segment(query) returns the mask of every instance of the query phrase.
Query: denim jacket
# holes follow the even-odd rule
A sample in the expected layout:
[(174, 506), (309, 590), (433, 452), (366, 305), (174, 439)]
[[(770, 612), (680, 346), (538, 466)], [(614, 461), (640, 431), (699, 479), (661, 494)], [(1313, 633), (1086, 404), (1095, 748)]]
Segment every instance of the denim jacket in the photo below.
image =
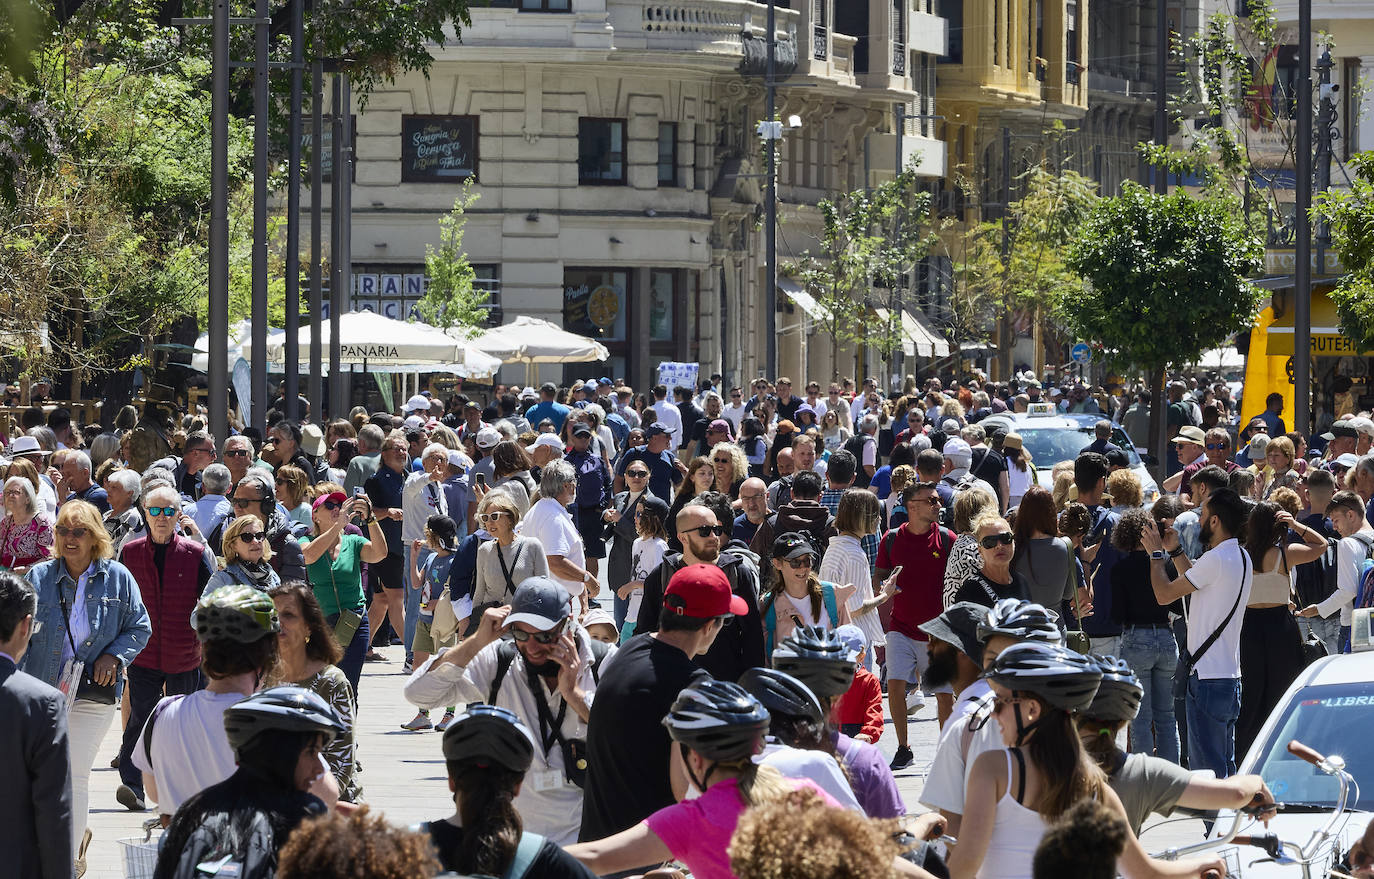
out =
[[(111, 654), (126, 668), (147, 643), (151, 634), (151, 624), (133, 576), (122, 564), (112, 560), (97, 560), (86, 586), (85, 597), (90, 636), (76, 644), (77, 656), (89, 670), (101, 655)], [(36, 621), (42, 628), (34, 633), (20, 665), (21, 670), (53, 686), (58, 684), (67, 632), (59, 597), (60, 593), (70, 611), (78, 583), (67, 571), (63, 560), (55, 558), (33, 566), (26, 575), (37, 591)], [(117, 700), (122, 693), (123, 679), (121, 675), (115, 692)]]

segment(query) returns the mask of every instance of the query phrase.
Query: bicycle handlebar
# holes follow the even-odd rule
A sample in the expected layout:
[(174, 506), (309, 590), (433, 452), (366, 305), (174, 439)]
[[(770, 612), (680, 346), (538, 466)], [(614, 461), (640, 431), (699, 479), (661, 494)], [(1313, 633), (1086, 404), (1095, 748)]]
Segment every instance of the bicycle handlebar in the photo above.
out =
[(1287, 751), (1294, 756), (1321, 768), (1326, 758), (1318, 752), (1295, 739), (1289, 742), (1287, 746)]

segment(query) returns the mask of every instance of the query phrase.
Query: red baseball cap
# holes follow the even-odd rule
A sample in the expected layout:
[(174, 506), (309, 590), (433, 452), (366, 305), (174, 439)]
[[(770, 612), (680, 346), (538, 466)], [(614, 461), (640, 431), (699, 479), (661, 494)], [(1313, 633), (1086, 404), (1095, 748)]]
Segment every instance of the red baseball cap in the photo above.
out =
[[(730, 615), (742, 616), (748, 612), (748, 606), (744, 599), (733, 594), (727, 576), (723, 570), (714, 564), (700, 563), (686, 566), (674, 573), (666, 588), (664, 605), (680, 616), (699, 618), (709, 618)], [(671, 602), (666, 599), (670, 596), (677, 596), (679, 601)]]
[(316, 498), (312, 503), (312, 512), (327, 502), (334, 502), (338, 504), (342, 504), (347, 500), (347, 496), (341, 492), (330, 492)]

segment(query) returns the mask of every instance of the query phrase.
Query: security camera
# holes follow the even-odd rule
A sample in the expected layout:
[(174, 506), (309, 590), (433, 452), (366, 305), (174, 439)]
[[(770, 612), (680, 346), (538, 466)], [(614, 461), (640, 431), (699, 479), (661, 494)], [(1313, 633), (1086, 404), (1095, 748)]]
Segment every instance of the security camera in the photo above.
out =
[(1332, 99), (1340, 90), (1340, 85), (1335, 82), (1330, 84), (1322, 84), (1320, 87), (1320, 99)]

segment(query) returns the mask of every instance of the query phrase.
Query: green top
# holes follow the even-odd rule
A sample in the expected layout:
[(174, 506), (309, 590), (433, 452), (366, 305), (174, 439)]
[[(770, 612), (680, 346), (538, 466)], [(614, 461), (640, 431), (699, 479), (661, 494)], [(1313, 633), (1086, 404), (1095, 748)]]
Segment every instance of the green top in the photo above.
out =
[[(360, 535), (342, 534), (340, 539), (338, 559), (331, 559), (331, 553), (327, 551), (307, 567), (308, 580), (325, 616), (330, 616), (339, 613), (341, 608), (359, 610), (365, 601), (361, 579), (361, 550), (369, 541)], [(305, 536), (298, 538), (302, 546), (307, 545), (313, 538)]]

